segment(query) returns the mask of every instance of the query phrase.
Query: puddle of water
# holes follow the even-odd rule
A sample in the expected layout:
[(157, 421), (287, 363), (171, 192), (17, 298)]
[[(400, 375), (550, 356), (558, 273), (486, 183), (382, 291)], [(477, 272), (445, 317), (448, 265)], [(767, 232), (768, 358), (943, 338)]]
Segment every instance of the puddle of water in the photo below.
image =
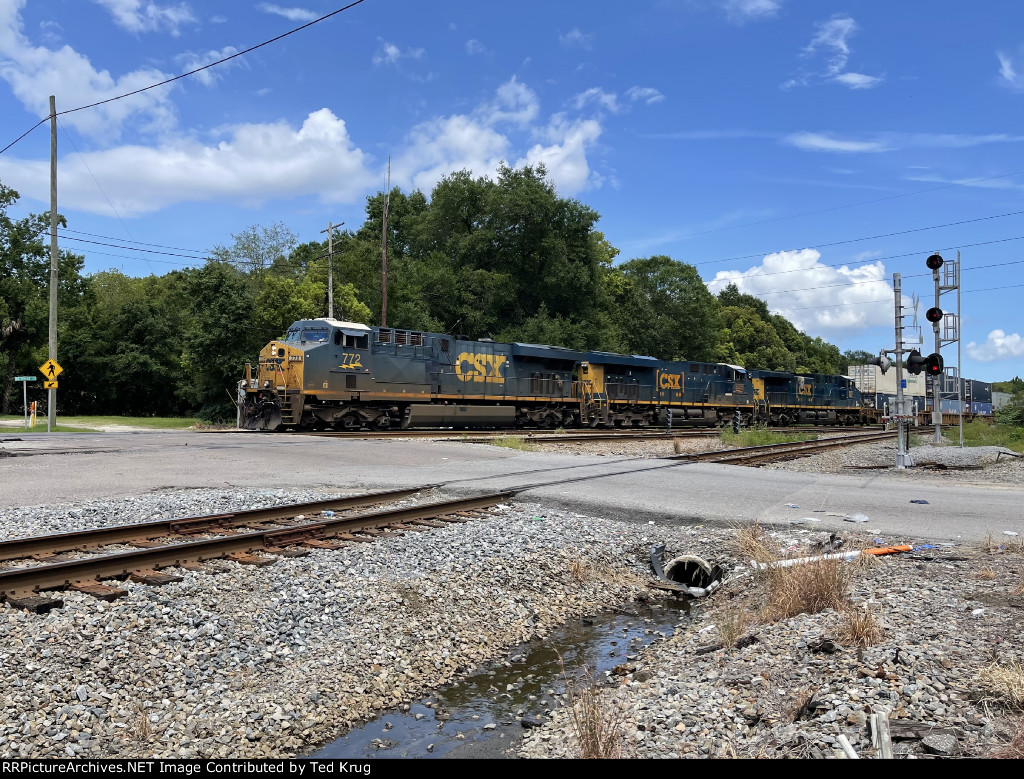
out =
[(489, 665), (465, 680), (412, 704), (408, 712), (393, 710), (346, 734), (309, 757), (318, 759), (399, 758), (437, 758), (471, 745), (473, 756), (497, 757), (521, 733), (520, 717), (542, 722), (560, 702), (550, 693), (561, 694), (565, 691), (562, 663), (570, 674), (579, 674), (585, 667), (592, 670), (599, 681), (605, 678), (605, 673), (620, 665), (632, 666), (641, 648), (673, 633), (682, 621), (687, 619), (687, 603), (666, 598), (648, 605), (632, 604), (625, 610), (633, 613), (606, 612), (572, 623), (545, 640), (520, 646), (506, 661)]

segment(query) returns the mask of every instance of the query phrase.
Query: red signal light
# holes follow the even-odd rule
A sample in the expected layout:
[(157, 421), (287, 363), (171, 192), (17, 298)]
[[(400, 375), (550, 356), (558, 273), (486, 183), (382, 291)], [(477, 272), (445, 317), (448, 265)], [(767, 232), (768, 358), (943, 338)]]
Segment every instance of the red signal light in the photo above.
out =
[(942, 310), (938, 307), (934, 307), (929, 309), (926, 313), (926, 318), (929, 322), (934, 323), (938, 322), (942, 320), (944, 314)]
[(938, 376), (942, 374), (944, 369), (944, 364), (943, 359), (939, 353), (932, 353), (926, 359), (925, 357), (924, 366), (926, 375), (933, 376)]
[(926, 263), (927, 267), (932, 270), (936, 270), (942, 266), (944, 262), (943, 258), (937, 253), (932, 255), (927, 258)]

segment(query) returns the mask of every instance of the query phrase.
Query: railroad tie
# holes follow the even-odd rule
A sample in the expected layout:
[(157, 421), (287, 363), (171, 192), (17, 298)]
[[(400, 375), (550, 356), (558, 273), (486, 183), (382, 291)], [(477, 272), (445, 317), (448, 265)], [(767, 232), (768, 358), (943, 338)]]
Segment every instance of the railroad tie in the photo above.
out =
[(128, 591), (95, 582), (75, 582), (70, 585), (69, 589), (81, 592), (105, 601), (112, 601), (118, 598), (128, 595)]
[(31, 613), (42, 614), (54, 609), (63, 607), (64, 601), (60, 599), (54, 599), (43, 596), (34, 595), (23, 597), (7, 597), (6, 601), (11, 607), (24, 610)]
[(154, 570), (134, 570), (129, 576), (129, 580), (139, 583), (145, 584), (151, 586), (161, 586), (172, 583), (184, 581), (184, 577), (178, 575), (161, 573)]
[(426, 528), (440, 528), (446, 526), (445, 522), (418, 519), (416, 520), (412, 520), (408, 523)]
[(347, 541), (367, 543), (373, 543), (374, 539), (366, 536), (359, 536), (347, 533), (340, 533), (333, 537), (341, 541)]
[(269, 557), (263, 557), (242, 553), (234, 553), (225, 555), (224, 559), (234, 561), (244, 565), (267, 566), (274, 564), (276, 559)]
[(332, 540), (316, 539), (309, 539), (299, 542), (301, 546), (316, 549), (325, 549), (334, 550), (342, 548), (347, 545), (342, 542)]
[[(309, 555), (309, 551), (304, 549), (300, 549), (277, 547), (268, 547), (265, 551), (269, 554), (289, 558), (295, 558), (304, 557)], [(340, 548), (340, 544), (335, 548)]]

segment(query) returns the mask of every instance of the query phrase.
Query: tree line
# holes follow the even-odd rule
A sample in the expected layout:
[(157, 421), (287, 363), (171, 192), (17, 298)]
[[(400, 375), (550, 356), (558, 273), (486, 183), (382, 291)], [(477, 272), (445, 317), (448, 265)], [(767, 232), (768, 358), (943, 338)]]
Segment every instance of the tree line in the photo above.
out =
[[(439, 182), (430, 193), (379, 192), (367, 199), (364, 224), (334, 237), (333, 264), (335, 318), (380, 324), (382, 215), (388, 201), (388, 325), (393, 327), (686, 360), (723, 362), (759, 369), (837, 374), (873, 355), (860, 351), (841, 353), (836, 346), (798, 331), (786, 318), (771, 313), (764, 302), (731, 286), (713, 296), (694, 266), (661, 255), (616, 262), (619, 252), (597, 228), (599, 213), (577, 200), (557, 196), (543, 166), (501, 169), (493, 180), (456, 171)], [(297, 320), (327, 314), (328, 241), (301, 243), (285, 225), (251, 227), (212, 250), (204, 266), (133, 278), (112, 270), (83, 275), (83, 257), (63, 250), (60, 257), (59, 317), (60, 409), (61, 414), (194, 415), (213, 421), (233, 418), (233, 390), (246, 362), (255, 362), (259, 349)], [(47, 213), (16, 220), (7, 215), (19, 194), (0, 184), (0, 414), (21, 408), (12, 377), (36, 372), (47, 356), (48, 278)]]

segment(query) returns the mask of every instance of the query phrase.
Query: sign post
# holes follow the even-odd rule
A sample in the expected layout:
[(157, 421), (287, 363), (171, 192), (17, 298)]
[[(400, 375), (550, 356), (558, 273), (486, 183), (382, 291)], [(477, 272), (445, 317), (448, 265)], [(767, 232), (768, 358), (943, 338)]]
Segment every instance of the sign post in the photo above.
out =
[(14, 380), (23, 384), (23, 396), (24, 426), (27, 431), (29, 428), (29, 415), (27, 399), (27, 383), (36, 381), (36, 376), (16, 376)]
[(52, 432), (52, 427), (56, 427), (56, 392), (58, 384), (56, 380), (59, 375), (63, 372), (63, 368), (57, 363), (55, 359), (50, 358), (40, 366), (40, 370), (43, 374), (45, 387), (49, 392), (49, 402), (47, 426), (47, 433)]

